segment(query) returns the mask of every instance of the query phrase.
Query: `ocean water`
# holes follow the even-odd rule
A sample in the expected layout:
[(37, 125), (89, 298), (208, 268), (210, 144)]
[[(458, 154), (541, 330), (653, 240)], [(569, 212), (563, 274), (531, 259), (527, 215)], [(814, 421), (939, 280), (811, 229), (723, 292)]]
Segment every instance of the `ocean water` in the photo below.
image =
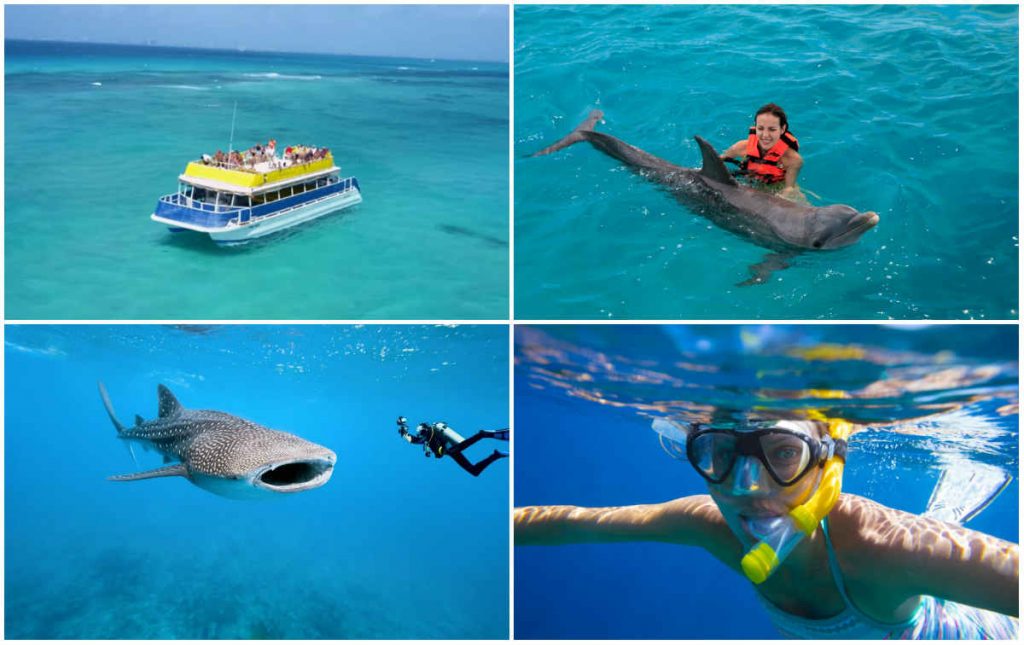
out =
[[(397, 435), (395, 417), (405, 414), (411, 422), (444, 420), (461, 433), (508, 426), (508, 331), (506, 326), (213, 326), (7, 326), (5, 354), (5, 637), (19, 639), (161, 639), (165, 638), (296, 639), (505, 639), (509, 632), (508, 461), (500, 459), (475, 479), (447, 460), (424, 459), (421, 447), (408, 444)], [(299, 435), (334, 450), (339, 458), (332, 478), (322, 488), (259, 502), (220, 498), (178, 477), (119, 483), (105, 478), (160, 466), (159, 455), (136, 448), (137, 466), (116, 436), (97, 392), (96, 380), (104, 381), (121, 421), (156, 416), (156, 384), (165, 383), (186, 407), (220, 410)], [(485, 440), (467, 452), (474, 461), (490, 453), (496, 442)]]
[[(1017, 319), (1018, 242), (1018, 7), (1008, 6), (606, 6), (519, 6), (515, 7), (514, 95), (516, 318), (521, 319), (968, 319)], [(767, 251), (719, 228), (678, 204), (672, 197), (585, 143), (539, 159), (528, 156), (566, 135), (596, 107), (606, 114), (600, 130), (682, 166), (700, 166), (697, 134), (720, 150), (746, 137), (756, 109), (771, 100), (785, 108), (805, 161), (799, 182), (815, 205), (842, 203), (879, 213), (882, 222), (853, 246), (833, 252), (804, 253), (765, 285), (736, 287)]]
[[(1018, 543), (1019, 493), (1018, 343), (1016, 326), (931, 327), (915, 329), (868, 326), (594, 326), (516, 326), (514, 505), (571, 504), (585, 506), (612, 506), (662, 502), (708, 491), (692, 467), (665, 454), (651, 425), (652, 419), (706, 420), (711, 410), (814, 408), (864, 424), (867, 429), (852, 436), (842, 489), (912, 513), (922, 513), (943, 470), (983, 469), (1011, 474), (1014, 481), (966, 527)], [(752, 585), (700, 549), (660, 543), (618, 543), (514, 548), (514, 634), (517, 639), (575, 638), (580, 639), (778, 639)]]
[[(506, 319), (508, 314), (508, 65), (482, 62), (356, 57), (5, 41), (5, 116), (6, 310), (8, 319)], [(186, 162), (228, 147), (236, 102), (234, 147), (243, 149), (275, 137), (280, 147), (299, 143), (330, 147), (343, 174), (358, 177), (365, 202), (242, 248), (222, 249), (202, 234), (173, 234), (149, 218), (159, 197), (175, 191)]]

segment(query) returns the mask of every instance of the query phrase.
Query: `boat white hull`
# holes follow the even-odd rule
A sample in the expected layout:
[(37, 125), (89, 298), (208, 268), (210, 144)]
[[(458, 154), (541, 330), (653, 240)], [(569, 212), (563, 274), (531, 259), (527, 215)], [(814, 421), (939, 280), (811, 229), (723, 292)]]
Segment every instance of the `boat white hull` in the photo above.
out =
[(318, 218), (336, 211), (356, 205), (363, 201), (359, 189), (350, 189), (313, 202), (293, 207), (289, 209), (243, 223), (214, 228), (192, 225), (151, 215), (151, 219), (168, 225), (172, 231), (191, 230), (206, 233), (217, 243), (223, 245), (243, 244), (250, 241)]

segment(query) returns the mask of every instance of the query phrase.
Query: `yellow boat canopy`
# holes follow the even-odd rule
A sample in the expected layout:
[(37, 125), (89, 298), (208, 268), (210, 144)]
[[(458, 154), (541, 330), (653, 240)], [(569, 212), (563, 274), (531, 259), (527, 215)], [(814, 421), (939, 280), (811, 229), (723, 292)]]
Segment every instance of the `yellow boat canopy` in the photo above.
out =
[(307, 175), (315, 174), (332, 169), (334, 165), (333, 157), (330, 153), (322, 159), (303, 164), (297, 164), (283, 168), (272, 169), (265, 172), (252, 168), (243, 168), (231, 169), (209, 165), (199, 161), (189, 162), (181, 179), (193, 178), (203, 180), (211, 180), (218, 183), (250, 190), (265, 185), (277, 183)]

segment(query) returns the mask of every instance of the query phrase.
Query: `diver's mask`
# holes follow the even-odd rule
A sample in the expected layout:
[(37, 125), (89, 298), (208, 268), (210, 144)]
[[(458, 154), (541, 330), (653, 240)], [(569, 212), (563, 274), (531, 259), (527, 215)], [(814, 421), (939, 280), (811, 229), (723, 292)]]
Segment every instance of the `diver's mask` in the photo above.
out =
[[(822, 475), (816, 491), (805, 501), (781, 516), (750, 519), (744, 523), (744, 531), (760, 540), (743, 558), (741, 565), (748, 578), (758, 585), (768, 578), (802, 539), (812, 533), (838, 500), (847, 447), (847, 441), (853, 426), (844, 420), (821, 420), (827, 423), (828, 435), (819, 441), (800, 431), (798, 422), (786, 421), (756, 422), (739, 426), (735, 424), (724, 425), (680, 424), (664, 419), (655, 419), (652, 425), (664, 450), (675, 458), (688, 461), (706, 481), (717, 484), (726, 480), (740, 456), (749, 457), (743, 461), (748, 468), (755, 456), (775, 482), (784, 487), (794, 485), (816, 466), (822, 468)], [(749, 477), (749, 472), (737, 472), (736, 477)]]
[(841, 440), (837, 442), (828, 436), (819, 441), (802, 432), (786, 428), (784, 421), (744, 432), (711, 426), (695, 425), (687, 435), (685, 448), (687, 460), (701, 476), (711, 483), (718, 484), (723, 483), (732, 471), (739, 456), (757, 457), (773, 481), (784, 487), (794, 485), (815, 467), (823, 467), (828, 459), (838, 454), (841, 458), (845, 458), (846, 442)]

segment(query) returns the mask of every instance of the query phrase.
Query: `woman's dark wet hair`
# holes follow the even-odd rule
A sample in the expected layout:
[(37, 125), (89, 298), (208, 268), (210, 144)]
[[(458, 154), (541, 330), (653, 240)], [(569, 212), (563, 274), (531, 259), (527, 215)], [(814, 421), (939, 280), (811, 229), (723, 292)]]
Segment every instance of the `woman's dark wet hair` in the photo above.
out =
[(780, 120), (780, 125), (788, 132), (788, 122), (787, 117), (783, 109), (779, 105), (772, 103), (768, 103), (757, 110), (755, 114), (755, 123), (758, 116), (767, 113), (774, 115)]

